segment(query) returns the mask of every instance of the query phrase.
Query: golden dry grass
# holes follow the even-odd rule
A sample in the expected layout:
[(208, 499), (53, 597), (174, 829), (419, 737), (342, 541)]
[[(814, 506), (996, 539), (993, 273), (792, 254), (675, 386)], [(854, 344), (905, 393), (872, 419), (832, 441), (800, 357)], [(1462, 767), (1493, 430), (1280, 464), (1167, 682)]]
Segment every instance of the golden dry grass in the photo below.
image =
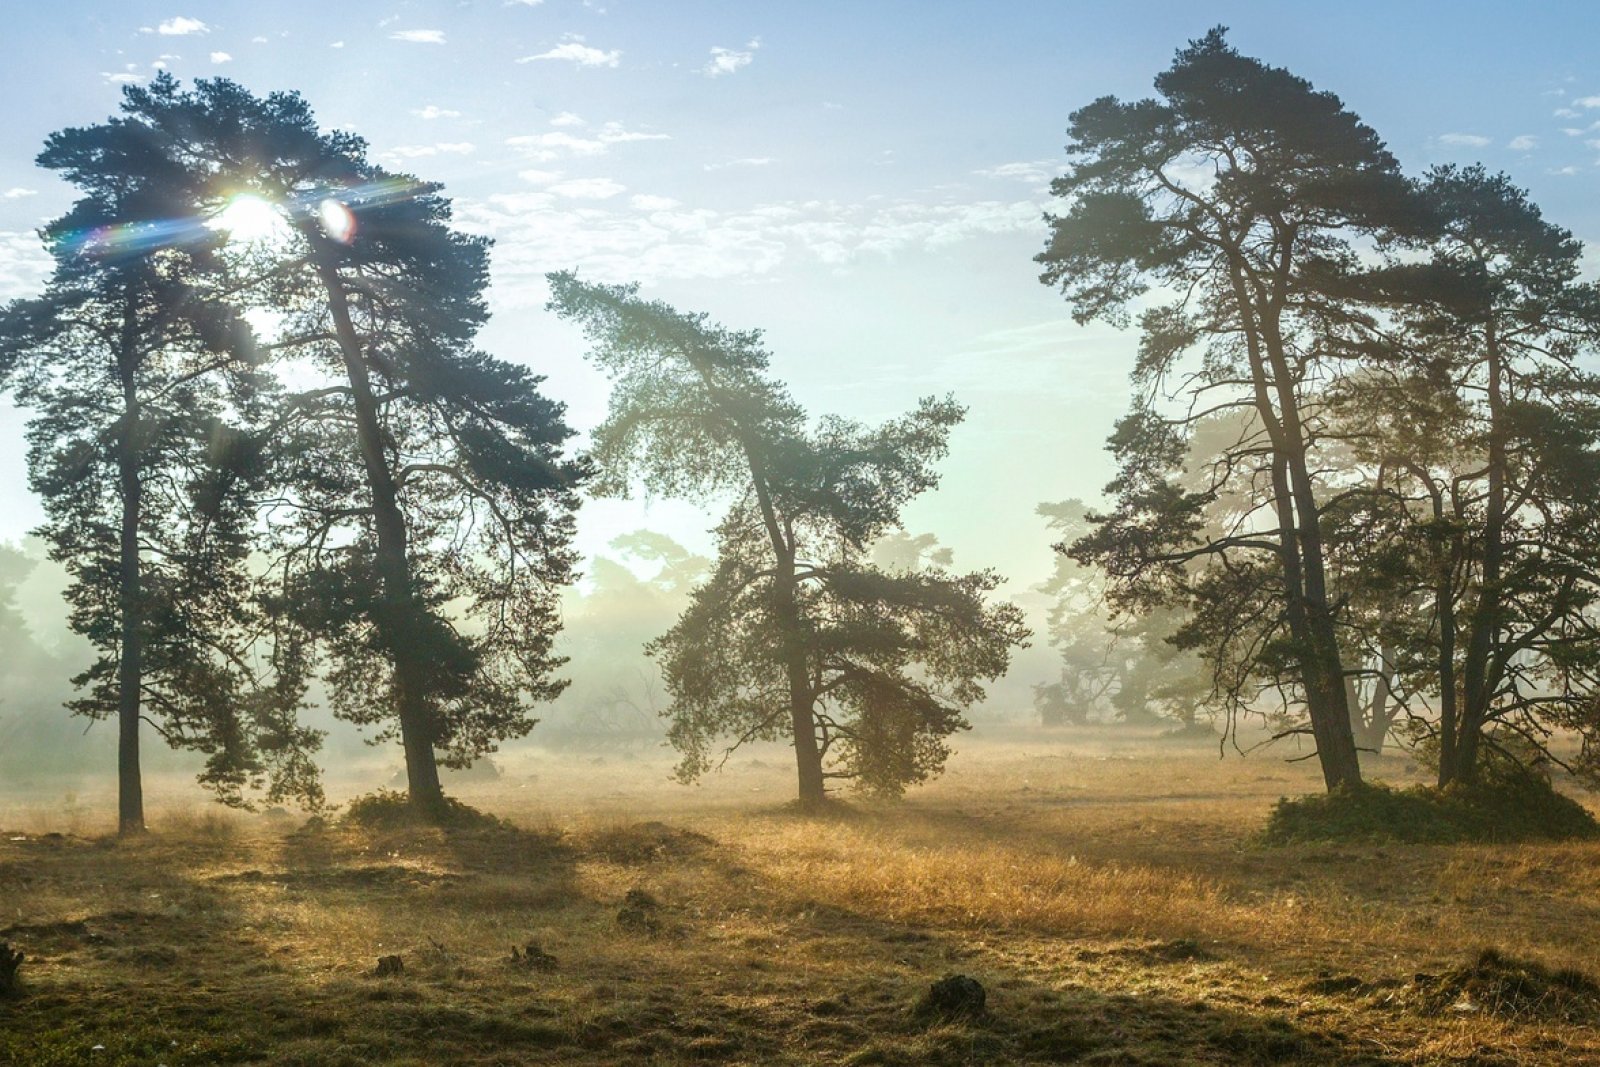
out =
[[(1251, 841), (1275, 798), (1316, 788), (1314, 769), (1265, 756), (1222, 760), (1202, 745), (1159, 744), (1109, 732), (968, 739), (944, 778), (898, 805), (857, 804), (828, 818), (800, 817), (783, 806), (791, 785), (781, 749), (740, 755), (701, 789), (670, 784), (667, 757), (565, 756), (531, 751), (506, 757), (501, 781), (459, 785), (457, 796), (508, 821), (506, 828), (376, 830), (198, 808), (183, 782), (160, 783), (148, 839), (124, 843), (105, 836), (110, 797), (88, 793), (65, 815), (44, 798), (0, 798), (0, 937), (28, 951), (24, 996), (0, 1003), (0, 1062), (59, 1064), (672, 1063), (1600, 1064), (1596, 1020), (1497, 1016), (1479, 1004), (1424, 1010), (1409, 992), (1412, 974), (1446, 972), (1486, 946), (1558, 967), (1600, 962), (1600, 845), (1260, 847)], [(987, 1019), (924, 1025), (908, 1009), (932, 980), (952, 971), (975, 975), (990, 991)], [(534, 942), (556, 959), (549, 971), (513, 966), (510, 949)], [(648, 924), (618, 922), (630, 889), (649, 893)], [(378, 956), (401, 955), (404, 975), (375, 978)], [(337, 785), (355, 791), (383, 781), (378, 768)], [(1396, 759), (1382, 769), (1398, 781), (1409, 771)]]

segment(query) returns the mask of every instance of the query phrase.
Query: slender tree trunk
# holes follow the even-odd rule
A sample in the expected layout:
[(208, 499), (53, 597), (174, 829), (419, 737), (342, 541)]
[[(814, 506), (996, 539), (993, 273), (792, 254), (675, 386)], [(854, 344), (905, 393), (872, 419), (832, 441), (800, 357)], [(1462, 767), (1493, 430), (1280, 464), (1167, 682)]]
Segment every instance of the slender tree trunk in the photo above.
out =
[(1500, 682), (1492, 666), (1500, 622), (1502, 573), (1504, 558), (1505, 490), (1507, 455), (1505, 432), (1503, 367), (1496, 328), (1492, 317), (1485, 331), (1485, 350), (1488, 370), (1487, 397), (1489, 418), (1487, 478), (1482, 557), (1477, 604), (1472, 618), (1462, 672), (1464, 697), (1450, 777), (1444, 778), (1444, 765), (1441, 761), (1441, 786), (1453, 780), (1472, 781), (1477, 775), (1481, 732), (1490, 715), (1494, 692)]
[(420, 608), (415, 597), (410, 569), (406, 522), (398, 504), (397, 488), (385, 454), (375, 398), (359, 338), (353, 326), (346, 294), (336, 269), (319, 264), (319, 276), (325, 288), (353, 398), (359, 445), (365, 467), (378, 543), (377, 560), (383, 586), (385, 618), (378, 620), (392, 643), (395, 695), (405, 757), (410, 801), (419, 808), (436, 812), (444, 803), (433, 744), (438, 734), (419, 651), (405, 647)]
[[(798, 798), (803, 808), (816, 808), (826, 803), (825, 781), (814, 713), (815, 695), (810, 678), (809, 663), (801, 632), (793, 550), (780, 528), (763, 479), (758, 494), (764, 512), (772, 518), (767, 524), (777, 559), (774, 587), (774, 610), (780, 628), (789, 697), (789, 706), (798, 777)], [(759, 462), (752, 465), (759, 472)]]
[(1362, 779), (1344, 683), (1345, 676), (1333, 612), (1329, 603), (1319, 509), (1306, 455), (1304, 431), (1281, 343), (1269, 334), (1266, 344), (1272, 359), (1287, 453), (1286, 458), (1294, 508), (1302, 574), (1304, 645), (1303, 662), (1309, 715), (1327, 788), (1360, 784)]
[(124, 409), (117, 450), (121, 503), (121, 522), (119, 538), (119, 610), (120, 634), (118, 668), (118, 793), (119, 833), (126, 835), (145, 831), (140, 744), (142, 701), (142, 662), (144, 630), (140, 538), (142, 491), (138, 445), (140, 411), (133, 368), (126, 362), (132, 359), (131, 344), (125, 341), (122, 375)]
[[(743, 450), (761, 515), (774, 556), (773, 611), (779, 630), (787, 684), (792, 735), (797, 764), (799, 802), (803, 808), (816, 809), (826, 802), (825, 780), (815, 714), (816, 695), (810, 680), (809, 660), (802, 633), (795, 568), (795, 548), (777, 513), (761, 453), (752, 435), (730, 417)], [(695, 368), (715, 404), (726, 404), (725, 394), (706, 367), (696, 363)]]
[[(1272, 477), (1286, 595), (1285, 614), (1297, 650), (1308, 715), (1327, 789), (1360, 784), (1362, 776), (1345, 694), (1344, 673), (1332, 609), (1328, 604), (1319, 509), (1307, 459), (1305, 438), (1294, 378), (1289, 369), (1278, 321), (1281, 293), (1259, 305), (1251, 296), (1252, 282), (1242, 253), (1231, 250), (1232, 281), (1251, 365), (1256, 405), (1272, 444)], [(1287, 277), (1287, 251), (1281, 273)]]

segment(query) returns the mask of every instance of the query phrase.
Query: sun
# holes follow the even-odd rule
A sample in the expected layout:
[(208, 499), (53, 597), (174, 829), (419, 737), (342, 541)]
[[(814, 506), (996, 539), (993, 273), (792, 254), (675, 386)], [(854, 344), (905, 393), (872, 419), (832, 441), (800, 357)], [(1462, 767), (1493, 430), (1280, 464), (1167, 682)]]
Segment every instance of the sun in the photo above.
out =
[(288, 236), (287, 220), (279, 209), (263, 198), (250, 194), (240, 194), (231, 198), (223, 209), (212, 218), (210, 224), (213, 228), (226, 232), (231, 243), (246, 244), (277, 244)]

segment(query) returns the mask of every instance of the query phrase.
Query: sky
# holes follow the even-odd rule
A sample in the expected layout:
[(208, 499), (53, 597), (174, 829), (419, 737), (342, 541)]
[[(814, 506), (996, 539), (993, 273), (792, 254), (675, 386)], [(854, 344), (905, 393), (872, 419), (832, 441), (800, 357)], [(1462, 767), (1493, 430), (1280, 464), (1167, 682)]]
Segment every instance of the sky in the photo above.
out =
[[(876, 421), (907, 411), (921, 395), (954, 393), (971, 411), (953, 438), (941, 486), (907, 510), (908, 527), (937, 534), (963, 568), (996, 567), (1020, 591), (1050, 573), (1050, 536), (1033, 510), (1040, 501), (1096, 496), (1111, 472), (1101, 445), (1125, 402), (1136, 337), (1101, 326), (1075, 327), (1060, 297), (1037, 281), (1050, 177), (1061, 168), (1068, 114), (1101, 95), (1141, 98), (1184, 42), (1222, 23), (1236, 47), (1332, 90), (1377, 130), (1410, 173), (1438, 163), (1480, 161), (1525, 185), (1550, 218), (1600, 245), (1600, 6), (1589, 2), (1217, 3), (691, 2), (564, 0), (144, 2), (0, 0), (7, 117), (0, 125), (0, 301), (35, 291), (45, 262), (33, 230), (70, 204), (71, 191), (32, 163), (50, 131), (100, 121), (115, 111), (121, 86), (169, 70), (182, 79), (228, 77), (256, 92), (299, 90), (327, 125), (359, 132), (385, 165), (445, 184), (463, 228), (495, 238), (488, 351), (537, 369), (581, 431), (603, 418), (607, 385), (584, 361), (581, 337), (545, 310), (544, 272), (574, 267), (593, 280), (641, 282), (646, 293), (737, 327), (765, 328), (775, 373), (811, 411)], [(705, 552), (714, 515), (671, 501), (587, 501), (580, 516), (580, 548), (592, 555), (619, 533), (650, 525)], [(0, 540), (16, 540), (43, 517), (25, 488), (21, 412), (0, 405)]]

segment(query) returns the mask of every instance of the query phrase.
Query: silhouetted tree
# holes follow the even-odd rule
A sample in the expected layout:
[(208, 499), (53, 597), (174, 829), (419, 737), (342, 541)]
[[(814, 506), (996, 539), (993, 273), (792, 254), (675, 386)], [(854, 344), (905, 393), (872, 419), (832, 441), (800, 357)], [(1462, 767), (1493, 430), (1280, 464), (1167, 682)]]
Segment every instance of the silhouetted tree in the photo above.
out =
[(389, 172), (367, 159), (364, 141), (350, 133), (320, 131), (307, 104), (295, 93), (258, 98), (227, 80), (202, 81), (185, 93), (169, 78), (149, 86), (129, 93), (128, 114), (178, 145), (188, 167), (205, 175), (215, 209), (244, 193), (261, 198), (282, 220), (282, 234), (256, 251), (260, 282), (239, 300), (279, 311), (285, 324), (270, 346), (307, 386), (287, 403), (278, 430), (286, 441), (282, 492), (267, 516), (274, 532), (280, 633), (316, 639), (334, 663), (329, 678), (336, 714), (403, 742), (411, 801), (424, 811), (437, 811), (442, 800), (437, 763), (461, 767), (532, 727), (531, 705), (554, 698), (566, 683), (552, 676), (562, 660), (552, 652), (559, 588), (571, 580), (574, 491), (584, 469), (561, 452), (570, 434), (562, 406), (540, 394), (541, 377), (473, 347), (485, 318), (488, 241), (452, 230), (450, 205), (436, 185)]
[[(1108, 489), (1117, 503), (1073, 554), (1106, 567), (1124, 604), (1204, 602), (1185, 625), (1184, 638), (1239, 684), (1221, 688), (1243, 707), (1255, 697), (1243, 680), (1264, 677), (1303, 698), (1327, 787), (1361, 781), (1347, 703), (1336, 597), (1330, 587), (1314, 459), (1322, 429), (1312, 390), (1329, 371), (1323, 339), (1350, 309), (1327, 296), (1325, 280), (1353, 263), (1351, 239), (1412, 218), (1407, 187), (1377, 136), (1332, 95), (1287, 72), (1236, 53), (1219, 28), (1182, 50), (1155, 82), (1160, 98), (1128, 103), (1105, 97), (1072, 114), (1068, 153), (1077, 160), (1052, 188), (1069, 206), (1052, 219), (1042, 281), (1062, 289), (1080, 322), (1098, 318), (1125, 325), (1130, 304), (1155, 286), (1160, 300), (1139, 315), (1143, 337), (1133, 377), (1140, 396), (1111, 439), (1121, 472)], [(1248, 430), (1211, 465), (1211, 487), (1195, 492), (1177, 483), (1195, 421), (1223, 411), (1244, 412)], [(1220, 537), (1204, 532), (1202, 514), (1216, 495), (1231, 492), (1252, 502)]]
[(604, 490), (621, 494), (636, 482), (653, 491), (703, 500), (729, 493), (737, 500), (719, 527), (716, 568), (674, 628), (652, 645), (672, 697), (669, 738), (684, 756), (679, 773), (688, 780), (707, 770), (717, 745), (788, 736), (795, 744), (801, 804), (820, 805), (828, 777), (853, 779), (866, 789), (893, 794), (943, 768), (949, 734), (966, 726), (961, 711), (983, 695), (979, 680), (999, 677), (1026, 633), (1016, 606), (984, 603), (999, 580), (990, 571), (956, 576), (936, 567), (881, 569), (869, 558), (873, 544), (898, 527), (903, 504), (936, 483), (933, 467), (963, 411), (951, 400), (924, 399), (913, 413), (874, 429), (830, 416), (808, 429), (802, 410), (771, 377), (758, 331), (734, 332), (636, 295), (636, 287), (585, 284), (569, 273), (550, 275), (553, 310), (582, 324), (593, 346), (591, 357), (614, 381), (610, 413), (593, 438)]
[(1376, 369), (1343, 399), (1344, 407), (1360, 410), (1367, 461), (1392, 470), (1388, 494), (1412, 514), (1423, 550), (1416, 555), (1417, 587), (1429, 592), (1437, 719), (1440, 786), (1476, 777), (1484, 738), (1516, 736), (1543, 749), (1552, 728), (1575, 729), (1584, 741), (1582, 767), (1595, 771), (1600, 681), (1600, 634), (1595, 614), (1600, 587), (1600, 503), (1593, 489), (1600, 474), (1600, 381), (1589, 368), (1600, 339), (1600, 288), (1580, 281), (1582, 247), (1569, 231), (1547, 222), (1522, 189), (1480, 167), (1431, 170), (1420, 189), (1435, 226), (1407, 247), (1430, 253), (1426, 261), (1406, 256), (1357, 280), (1356, 291), (1393, 311), (1394, 320), (1358, 338)]
[(78, 714), (119, 723), (119, 825), (124, 834), (144, 829), (139, 723), (148, 721), (174, 745), (209, 754), (202, 778), (225, 802), (243, 803), (245, 788), (265, 786), (270, 799), (321, 797), (310, 754), (320, 736), (295, 722), (304, 680), (292, 671), (276, 675), (251, 655), (261, 624), (245, 570), (255, 494), (263, 476), (261, 443), (237, 423), (258, 410), (263, 383), (251, 365), (250, 331), (220, 297), (223, 275), (215, 255), (220, 239), (196, 218), (196, 186), (150, 130), (136, 122), (117, 121), (53, 134), (38, 162), (61, 173), (84, 193), (70, 211), (43, 231), (56, 265), (42, 298), (11, 304), (0, 321), (0, 347), (19, 400), (35, 411), (28, 429), (31, 485), (43, 500), (51, 555), (70, 573), (71, 626), (94, 645), (99, 658), (74, 681), (88, 692), (70, 705)]

